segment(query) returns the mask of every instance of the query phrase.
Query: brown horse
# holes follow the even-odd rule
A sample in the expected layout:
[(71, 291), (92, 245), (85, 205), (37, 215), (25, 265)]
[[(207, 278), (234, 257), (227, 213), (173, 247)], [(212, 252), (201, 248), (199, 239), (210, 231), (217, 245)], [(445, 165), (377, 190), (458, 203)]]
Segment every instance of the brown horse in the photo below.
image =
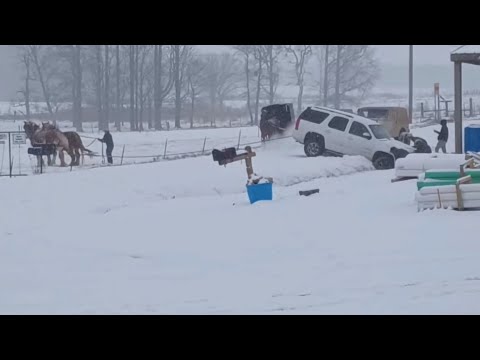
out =
[[(45, 138), (44, 134), (39, 134), (40, 126), (33, 122), (29, 121), (29, 122), (25, 121), (23, 127), (27, 137), (30, 141), (32, 147), (39, 144), (46, 144)], [(41, 164), (45, 165), (44, 161), (42, 156), (37, 156), (37, 167)], [(51, 155), (47, 155), (48, 166), (52, 165)], [(56, 154), (56, 149), (55, 152)]]
[(68, 140), (70, 145), (73, 149), (75, 153), (76, 159), (75, 164), (79, 166), (80, 156), (80, 152), (81, 154), (81, 160), (82, 166), (84, 163), (84, 156), (86, 152), (91, 158), (92, 158), (95, 153), (84, 146), (80, 136), (77, 132), (71, 131), (64, 133)]
[[(35, 146), (35, 145), (39, 143), (35, 142), (34, 137), (35, 132), (39, 129), (38, 125), (30, 121), (29, 122), (25, 121), (23, 127), (26, 134), (26, 137), (30, 140), (31, 146)], [(40, 166), (42, 163), (43, 167), (45, 164), (43, 160), (42, 156), (37, 156), (37, 166), (41, 167)], [(49, 155), (48, 157), (48, 164), (50, 167), (51, 163), (51, 159)]]
[[(68, 138), (69, 145), (75, 155), (75, 159), (73, 161), (73, 165), (77, 166), (80, 165), (80, 156), (82, 160), (82, 166), (84, 163), (84, 154), (87, 153), (91, 157), (96, 153), (84, 147), (83, 143), (80, 136), (77, 132), (71, 131), (62, 133), (66, 136), (67, 140)], [(57, 129), (53, 124), (47, 123), (42, 123), (42, 128), (46, 130), (55, 130)]]
[(29, 122), (25, 121), (24, 124), (24, 129), (27, 136), (30, 140), (33, 147), (36, 144), (51, 144), (55, 145), (58, 151), (62, 167), (66, 166), (64, 155), (65, 150), (70, 156), (72, 160), (71, 165), (72, 167), (75, 156), (72, 150), (69, 145), (68, 139), (60, 130), (56, 129), (44, 129), (35, 123), (30, 121)]

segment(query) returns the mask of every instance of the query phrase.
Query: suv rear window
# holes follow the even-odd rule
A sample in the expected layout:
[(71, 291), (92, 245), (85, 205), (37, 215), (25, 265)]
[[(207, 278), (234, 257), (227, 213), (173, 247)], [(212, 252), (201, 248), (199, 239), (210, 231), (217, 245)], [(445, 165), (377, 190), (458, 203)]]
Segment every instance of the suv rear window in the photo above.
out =
[(333, 129), (335, 129), (343, 132), (345, 131), (349, 121), (349, 119), (342, 117), (337, 117), (339, 116), (335, 117), (330, 121), (328, 126)]
[(361, 116), (371, 119), (377, 120), (386, 119), (388, 118), (389, 110), (387, 109), (361, 109), (363, 110), (359, 111)]
[(311, 108), (307, 108), (301, 115), (300, 118), (303, 120), (317, 124), (321, 124), (330, 114), (328, 113), (312, 110)]

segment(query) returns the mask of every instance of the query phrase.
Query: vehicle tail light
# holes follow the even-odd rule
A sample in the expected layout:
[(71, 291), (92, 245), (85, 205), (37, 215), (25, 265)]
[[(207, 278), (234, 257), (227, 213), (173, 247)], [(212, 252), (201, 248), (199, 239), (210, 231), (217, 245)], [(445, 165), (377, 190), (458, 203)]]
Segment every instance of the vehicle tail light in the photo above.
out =
[(295, 126), (295, 130), (298, 130), (299, 128), (300, 123), (301, 119), (301, 117), (299, 117), (296, 122)]

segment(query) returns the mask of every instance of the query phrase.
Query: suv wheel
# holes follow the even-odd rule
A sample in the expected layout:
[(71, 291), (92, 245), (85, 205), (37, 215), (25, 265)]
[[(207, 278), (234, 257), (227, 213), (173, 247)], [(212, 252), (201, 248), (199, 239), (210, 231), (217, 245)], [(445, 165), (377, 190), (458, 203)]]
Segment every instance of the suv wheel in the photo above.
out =
[(399, 159), (407, 157), (409, 154), (408, 150), (400, 149), (393, 148), (391, 151), (395, 159)]
[(305, 139), (304, 150), (307, 157), (316, 157), (320, 156), (324, 153), (325, 149), (324, 139), (318, 136), (308, 136), (306, 140)]
[(373, 165), (376, 170), (386, 170), (393, 169), (395, 166), (395, 162), (393, 156), (387, 155), (380, 155), (373, 161)]

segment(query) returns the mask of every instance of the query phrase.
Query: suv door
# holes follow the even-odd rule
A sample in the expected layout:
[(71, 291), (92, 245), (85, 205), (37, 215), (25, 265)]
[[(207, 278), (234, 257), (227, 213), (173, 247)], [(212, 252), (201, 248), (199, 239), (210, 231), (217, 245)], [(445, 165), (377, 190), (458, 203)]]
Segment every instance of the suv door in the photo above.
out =
[(325, 129), (326, 137), (326, 143), (328, 139), (328, 145), (327, 149), (337, 153), (344, 154), (348, 153), (347, 147), (349, 146), (348, 143), (346, 131), (348, 125), (350, 121), (348, 118), (341, 116), (334, 116), (329, 122), (327, 127)]
[(359, 122), (354, 120), (349, 128), (347, 137), (349, 144), (347, 148), (349, 152), (348, 155), (360, 155), (370, 159), (372, 158), (374, 150), (374, 143), (373, 137), (370, 131), (367, 126)]

